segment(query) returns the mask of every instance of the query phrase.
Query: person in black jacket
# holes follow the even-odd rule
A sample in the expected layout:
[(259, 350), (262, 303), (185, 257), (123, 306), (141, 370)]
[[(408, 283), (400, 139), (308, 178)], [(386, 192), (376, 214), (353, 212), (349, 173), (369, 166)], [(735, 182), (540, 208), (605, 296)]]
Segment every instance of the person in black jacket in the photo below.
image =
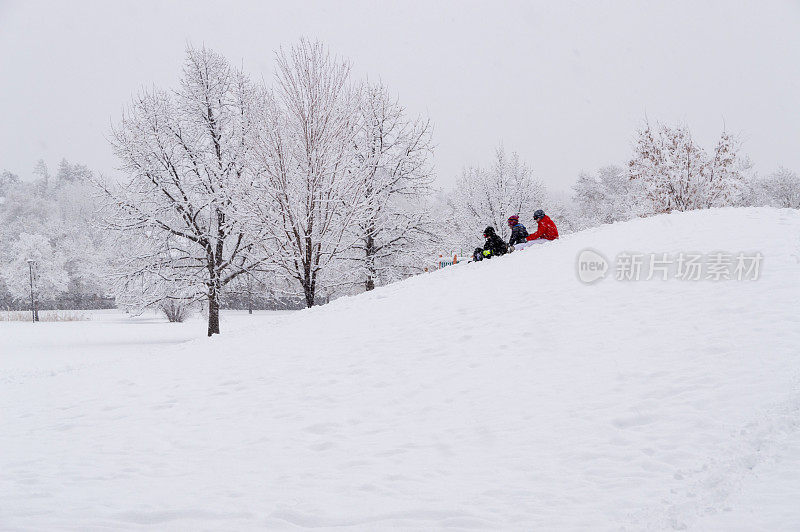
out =
[(508, 246), (510, 248), (518, 244), (526, 242), (526, 238), (528, 233), (524, 225), (520, 224), (518, 215), (513, 215), (508, 218), (508, 224), (512, 231)]
[(505, 254), (507, 251), (507, 245), (495, 232), (494, 227), (490, 226), (484, 230), (484, 238), (487, 240), (483, 249), (483, 254), (485, 258), (489, 258), (493, 256), (499, 256)]

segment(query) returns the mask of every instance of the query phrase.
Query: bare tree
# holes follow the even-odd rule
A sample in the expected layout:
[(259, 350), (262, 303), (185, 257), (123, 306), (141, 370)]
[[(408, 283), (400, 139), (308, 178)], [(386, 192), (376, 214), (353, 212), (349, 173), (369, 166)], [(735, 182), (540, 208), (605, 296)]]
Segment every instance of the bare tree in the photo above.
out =
[(260, 99), (260, 124), (254, 157), (258, 170), (255, 193), (241, 199), (249, 206), (251, 226), (262, 228), (269, 233), (270, 239), (264, 246), (271, 256), (270, 266), (297, 284), (302, 292), (308, 307), (313, 306), (321, 276), (330, 275), (338, 257), (353, 244), (352, 232), (348, 231), (362, 211), (360, 187), (353, 155), (357, 130), (357, 95), (349, 84), (349, 64), (331, 56), (321, 43), (302, 40), (297, 45), (277, 54), (276, 90), (263, 92)]
[(360, 167), (359, 171), (364, 211), (357, 221), (358, 239), (353, 247), (359, 252), (354, 259), (362, 266), (364, 287), (368, 291), (374, 289), (376, 280), (393, 280), (404, 275), (413, 264), (423, 264), (416, 254), (427, 251), (424, 242), (431, 240), (432, 222), (426, 209), (420, 208), (431, 194), (432, 170), (430, 160), (433, 151), (430, 122), (421, 118), (411, 119), (406, 116), (406, 111), (388, 92), (382, 84), (367, 84), (361, 90), (359, 121), (356, 154)]
[(117, 185), (100, 181), (95, 181), (107, 200), (104, 219), (107, 227), (118, 232), (121, 247), (112, 264), (117, 289), (135, 307), (156, 306), (164, 300), (177, 299), (187, 301), (206, 300), (208, 305), (208, 336), (219, 333), (220, 292), (229, 282), (263, 263), (265, 258), (257, 253), (263, 237), (259, 232), (243, 225), (236, 199), (252, 186), (253, 176), (249, 166), (250, 143), (254, 126), (252, 109), (254, 90), (249, 80), (219, 55), (209, 50), (189, 47), (180, 88), (174, 92), (152, 89), (138, 95), (113, 132), (113, 146), (126, 175), (125, 181)]
[(462, 240), (473, 240), (480, 236), (486, 226), (492, 225), (505, 240), (511, 234), (506, 222), (509, 215), (519, 215), (523, 224), (527, 220), (532, 220), (532, 214), (536, 209), (545, 208), (546, 192), (541, 182), (534, 178), (530, 169), (515, 152), (508, 156), (502, 145), (497, 148), (494, 164), (489, 170), (478, 167), (466, 168), (447, 201), (453, 211), (454, 222)]

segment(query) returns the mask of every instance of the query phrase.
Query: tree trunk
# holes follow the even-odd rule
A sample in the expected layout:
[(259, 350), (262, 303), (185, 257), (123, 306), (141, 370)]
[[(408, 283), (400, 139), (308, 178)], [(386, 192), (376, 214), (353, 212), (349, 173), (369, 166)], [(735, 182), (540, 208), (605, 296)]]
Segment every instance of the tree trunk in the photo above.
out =
[[(207, 251), (207, 255), (209, 275), (209, 309), (208, 336), (210, 337), (214, 334), (220, 334), (219, 313), (220, 308), (221, 284), (221, 268), (224, 249), (225, 235), (222, 229), (225, 222), (225, 215), (217, 206), (215, 210), (216, 215), (217, 235), (213, 251), (209, 248)], [(219, 161), (219, 147), (215, 142), (217, 154), (217, 158)]]
[(375, 287), (375, 280), (376, 274), (375, 261), (376, 249), (374, 235), (375, 224), (371, 223), (367, 229), (367, 236), (365, 244), (365, 265), (367, 273), (367, 277), (365, 283), (365, 287), (366, 291), (372, 291)]
[(315, 299), (315, 272), (313, 271), (312, 260), (312, 240), (310, 236), (306, 236), (305, 241), (306, 246), (305, 250), (304, 273), (302, 281), (307, 308), (313, 307)]
[(220, 334), (219, 314), (220, 306), (220, 288), (218, 278), (214, 275), (215, 271), (213, 268), (209, 268), (211, 274), (211, 278), (208, 282), (208, 336), (210, 337), (215, 334)]
[(208, 336), (210, 337), (214, 334), (220, 334), (219, 315), (219, 295), (213, 288), (208, 299)]
[(304, 284), (304, 293), (307, 309), (313, 307), (315, 299), (314, 288), (312, 285), (312, 283), (307, 280)]

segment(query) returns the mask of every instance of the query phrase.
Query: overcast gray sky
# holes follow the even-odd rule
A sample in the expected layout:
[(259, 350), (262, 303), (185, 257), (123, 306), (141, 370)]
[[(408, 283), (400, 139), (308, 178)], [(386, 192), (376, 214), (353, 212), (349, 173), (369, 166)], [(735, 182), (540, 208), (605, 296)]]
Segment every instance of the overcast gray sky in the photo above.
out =
[(382, 78), (412, 112), (428, 114), (435, 125), (436, 168), (442, 187), (451, 185), (465, 164), (488, 164), (499, 141), (520, 154), (552, 189), (568, 190), (579, 172), (615, 162), (622, 163), (630, 152), (632, 132), (645, 119), (688, 123), (701, 143), (710, 148), (723, 126), (743, 136), (746, 150), (762, 175), (781, 165), (800, 171), (800, 1), (499, 2), (402, 1), (398, 2), (137, 1), (0, 1), (0, 166), (27, 177), (40, 157), (54, 169), (62, 156), (108, 173), (117, 166), (106, 139), (111, 121), (117, 120), (133, 92), (143, 85), (176, 86), (186, 43), (203, 44), (220, 52), (255, 76), (272, 79), (273, 51), (304, 36), (322, 39), (336, 53), (352, 61), (355, 74)]

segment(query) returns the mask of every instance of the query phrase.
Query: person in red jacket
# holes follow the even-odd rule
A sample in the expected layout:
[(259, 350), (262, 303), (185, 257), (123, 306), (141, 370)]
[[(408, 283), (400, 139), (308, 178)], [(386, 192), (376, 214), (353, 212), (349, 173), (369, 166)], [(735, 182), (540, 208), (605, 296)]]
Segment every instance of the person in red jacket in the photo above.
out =
[(534, 220), (538, 223), (537, 232), (530, 234), (526, 237), (526, 242), (514, 245), (512, 249), (516, 250), (523, 249), (531, 245), (554, 240), (558, 238), (558, 233), (557, 228), (553, 221), (546, 215), (543, 210), (540, 209), (534, 212)]
[(557, 228), (553, 221), (546, 215), (543, 210), (540, 209), (534, 212), (534, 219), (538, 225), (537, 231), (526, 238), (527, 241), (534, 241), (538, 239), (542, 239), (551, 241), (558, 238), (558, 233)]

